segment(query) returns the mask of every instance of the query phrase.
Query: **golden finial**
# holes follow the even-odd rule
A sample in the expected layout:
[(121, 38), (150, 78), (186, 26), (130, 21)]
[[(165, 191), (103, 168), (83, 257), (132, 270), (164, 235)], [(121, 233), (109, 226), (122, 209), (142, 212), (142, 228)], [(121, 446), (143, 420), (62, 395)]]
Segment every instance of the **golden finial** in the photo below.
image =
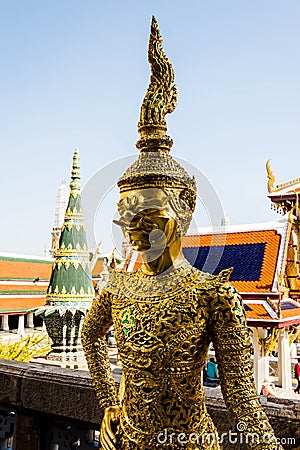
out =
[(78, 195), (80, 192), (81, 187), (80, 182), (80, 164), (79, 151), (77, 147), (76, 147), (74, 151), (73, 158), (70, 187), (71, 193), (73, 193), (73, 195)]
[(115, 249), (116, 251), (115, 247), (112, 252), (110, 257), (109, 266), (114, 269), (117, 267), (115, 256)]
[(175, 82), (174, 70), (162, 47), (162, 38), (156, 18), (153, 15), (152, 19), (148, 50), (148, 59), (151, 69), (151, 75), (150, 82), (141, 107), (140, 118), (138, 125), (138, 130), (140, 134), (140, 139), (136, 144), (138, 149), (142, 151), (169, 151), (173, 143), (172, 139), (166, 135), (167, 127), (165, 118), (165, 114), (173, 112), (177, 104), (177, 88)]
[(274, 175), (271, 169), (270, 163), (271, 159), (269, 159), (266, 164), (267, 173), (268, 181), (268, 192), (270, 193), (276, 191), (276, 188), (274, 187), (275, 179)]

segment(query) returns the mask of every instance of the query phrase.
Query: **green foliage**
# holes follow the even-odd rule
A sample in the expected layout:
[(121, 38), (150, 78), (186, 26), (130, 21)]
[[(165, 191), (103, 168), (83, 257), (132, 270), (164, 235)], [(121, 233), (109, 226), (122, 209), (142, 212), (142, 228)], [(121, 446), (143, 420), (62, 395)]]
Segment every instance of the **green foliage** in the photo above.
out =
[(33, 358), (42, 357), (47, 355), (51, 350), (50, 342), (47, 333), (36, 332), (31, 335), (26, 336), (21, 338), (16, 342), (9, 342), (6, 344), (3, 343), (0, 337), (0, 358), (19, 361), (28, 362)]

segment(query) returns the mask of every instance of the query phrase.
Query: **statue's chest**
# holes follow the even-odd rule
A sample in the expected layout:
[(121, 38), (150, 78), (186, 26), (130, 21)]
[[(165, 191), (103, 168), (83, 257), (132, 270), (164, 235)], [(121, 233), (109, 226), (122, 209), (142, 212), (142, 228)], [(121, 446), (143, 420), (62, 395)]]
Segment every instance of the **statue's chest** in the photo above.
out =
[(181, 296), (162, 296), (158, 298), (145, 299), (135, 298), (117, 298), (112, 305), (112, 313), (119, 352), (123, 355), (122, 361), (127, 358), (131, 365), (137, 358), (142, 360), (144, 367), (147, 362), (154, 361), (160, 354), (160, 359), (165, 356), (169, 363), (177, 358), (188, 361), (197, 360), (206, 348), (208, 341), (208, 314), (206, 305), (188, 293)]
[(112, 303), (112, 309), (113, 317), (115, 325), (127, 335), (132, 334), (132, 332), (142, 329), (158, 333), (159, 334), (165, 330), (169, 330), (175, 333), (185, 327), (206, 322), (207, 316), (207, 309), (203, 306), (199, 306), (199, 302), (194, 302), (187, 298), (183, 298), (143, 299), (145, 300), (129, 298)]

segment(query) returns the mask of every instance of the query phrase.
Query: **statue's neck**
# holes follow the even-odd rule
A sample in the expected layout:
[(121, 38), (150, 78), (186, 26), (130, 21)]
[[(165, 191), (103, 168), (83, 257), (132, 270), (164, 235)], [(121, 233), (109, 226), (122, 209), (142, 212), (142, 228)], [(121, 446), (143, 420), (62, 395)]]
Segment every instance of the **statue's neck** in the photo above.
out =
[(172, 267), (176, 268), (181, 266), (185, 260), (182, 251), (181, 238), (177, 238), (170, 246), (166, 247), (163, 251), (161, 250), (158, 251), (150, 250), (142, 254), (143, 263), (141, 268), (144, 273), (148, 275), (158, 275), (166, 271)]

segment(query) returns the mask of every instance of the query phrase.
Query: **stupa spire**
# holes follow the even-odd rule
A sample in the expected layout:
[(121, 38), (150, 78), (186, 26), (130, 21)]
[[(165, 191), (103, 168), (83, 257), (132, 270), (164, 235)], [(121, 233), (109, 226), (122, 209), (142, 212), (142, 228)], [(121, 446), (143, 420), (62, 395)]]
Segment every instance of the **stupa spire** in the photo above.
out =
[(81, 202), (81, 193), (79, 153), (77, 147), (74, 152), (71, 176), (69, 199), (65, 214), (60, 236), (58, 248), (55, 254), (55, 259), (46, 297), (46, 306), (39, 308), (36, 314), (41, 316), (45, 323), (47, 331), (53, 343), (51, 353), (47, 357), (69, 367), (84, 367), (85, 364), (80, 339), (80, 332), (84, 317), (91, 305), (94, 297), (94, 291), (91, 274), (88, 248)]
[(82, 211), (80, 190), (81, 186), (80, 179), (80, 172), (79, 153), (77, 147), (74, 152), (70, 186), (70, 192), (68, 204), (65, 215), (54, 265), (47, 293), (47, 303), (52, 305), (57, 304), (71, 305), (73, 301), (78, 302), (91, 302), (94, 294), (90, 269), (89, 256), (83, 215)]
[(81, 188), (80, 167), (79, 149), (76, 147), (74, 151), (73, 157), (73, 161), (71, 175), (70, 189), (73, 196), (81, 195), (80, 194)]

